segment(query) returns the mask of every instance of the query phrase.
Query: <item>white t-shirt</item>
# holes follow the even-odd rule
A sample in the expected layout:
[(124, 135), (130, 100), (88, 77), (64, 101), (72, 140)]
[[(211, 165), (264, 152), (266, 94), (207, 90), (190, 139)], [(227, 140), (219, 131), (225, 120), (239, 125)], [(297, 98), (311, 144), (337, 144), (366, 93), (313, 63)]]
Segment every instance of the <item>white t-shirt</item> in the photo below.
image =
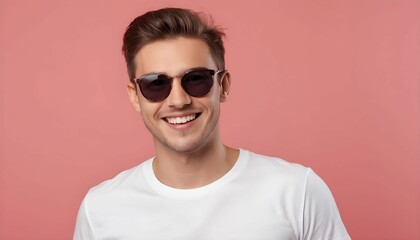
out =
[(111, 180), (106, 181), (90, 190), (83, 201), (78, 214), (74, 238), (78, 240), (101, 239), (112, 239), (131, 240), (150, 239), (163, 240), (167, 239), (198, 240), (245, 240), (249, 239), (268, 240), (308, 239), (321, 240), (335, 240), (350, 239), (342, 222), (332, 194), (326, 185), (311, 169), (279, 159), (260, 155), (241, 149), (239, 157), (233, 168), (220, 179), (208, 185), (193, 189), (175, 189), (162, 184), (154, 174), (152, 166), (153, 159), (149, 159), (138, 166), (121, 173)]

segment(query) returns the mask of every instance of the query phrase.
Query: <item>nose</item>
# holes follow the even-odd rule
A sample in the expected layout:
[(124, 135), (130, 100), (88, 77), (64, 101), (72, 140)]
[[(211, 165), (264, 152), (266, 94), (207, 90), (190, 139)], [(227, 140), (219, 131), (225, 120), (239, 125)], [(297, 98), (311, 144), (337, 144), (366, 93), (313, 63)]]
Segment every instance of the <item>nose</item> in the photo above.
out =
[(182, 87), (180, 79), (177, 77), (173, 79), (171, 92), (170, 93), (167, 99), (169, 106), (175, 108), (182, 109), (186, 107), (191, 104), (192, 100), (191, 96), (187, 93), (185, 91)]

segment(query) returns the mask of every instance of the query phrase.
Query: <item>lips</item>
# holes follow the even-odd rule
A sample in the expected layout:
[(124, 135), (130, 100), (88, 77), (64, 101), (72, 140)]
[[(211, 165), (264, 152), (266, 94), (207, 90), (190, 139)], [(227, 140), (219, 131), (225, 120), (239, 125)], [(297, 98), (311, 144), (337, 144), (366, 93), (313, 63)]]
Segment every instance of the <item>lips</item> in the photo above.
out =
[(184, 124), (191, 121), (195, 120), (200, 114), (198, 113), (196, 114), (192, 114), (183, 116), (175, 117), (168, 117), (164, 118), (164, 120), (171, 124), (176, 125)]

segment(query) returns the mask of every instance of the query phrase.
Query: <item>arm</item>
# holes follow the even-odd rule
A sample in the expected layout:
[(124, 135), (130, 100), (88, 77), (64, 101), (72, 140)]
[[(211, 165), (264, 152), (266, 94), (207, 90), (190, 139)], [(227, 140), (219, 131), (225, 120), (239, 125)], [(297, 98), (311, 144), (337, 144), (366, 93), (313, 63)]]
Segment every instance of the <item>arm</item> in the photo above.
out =
[(73, 240), (93, 240), (94, 238), (89, 219), (88, 214), (86, 207), (86, 202), (85, 204), (86, 199), (84, 199), (79, 209), (78, 215), (77, 217)]
[(331, 192), (325, 182), (310, 169), (307, 174), (307, 178), (303, 214), (303, 239), (308, 240), (312, 239), (335, 240), (348, 240), (350, 238), (341, 219), (339, 212)]

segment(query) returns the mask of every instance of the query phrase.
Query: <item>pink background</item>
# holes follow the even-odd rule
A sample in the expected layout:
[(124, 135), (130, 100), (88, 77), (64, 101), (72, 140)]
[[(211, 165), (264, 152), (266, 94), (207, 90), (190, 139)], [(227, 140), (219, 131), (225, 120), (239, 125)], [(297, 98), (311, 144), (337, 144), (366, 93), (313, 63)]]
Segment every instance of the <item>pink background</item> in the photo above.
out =
[(23, 1), (1, 0), (0, 5), (0, 102), (1, 106), (0, 155), (0, 239), (71, 239), (79, 203), (89, 188), (152, 156), (154, 151), (151, 138), (137, 113), (133, 110), (126, 94), (127, 75), (120, 48), (124, 29), (134, 17), (148, 10), (166, 6), (181, 6), (212, 13), (216, 23), (226, 27), (227, 68), (231, 71), (233, 84), (229, 101), (222, 106), (221, 128), (225, 142), (229, 145), (280, 157), (312, 167), (330, 185), (347, 228), (353, 239), (420, 239), (420, 7), (420, 1), (359, 0), (353, 1), (322, 0), (302, 1), (221, 1), (98, 1)]

